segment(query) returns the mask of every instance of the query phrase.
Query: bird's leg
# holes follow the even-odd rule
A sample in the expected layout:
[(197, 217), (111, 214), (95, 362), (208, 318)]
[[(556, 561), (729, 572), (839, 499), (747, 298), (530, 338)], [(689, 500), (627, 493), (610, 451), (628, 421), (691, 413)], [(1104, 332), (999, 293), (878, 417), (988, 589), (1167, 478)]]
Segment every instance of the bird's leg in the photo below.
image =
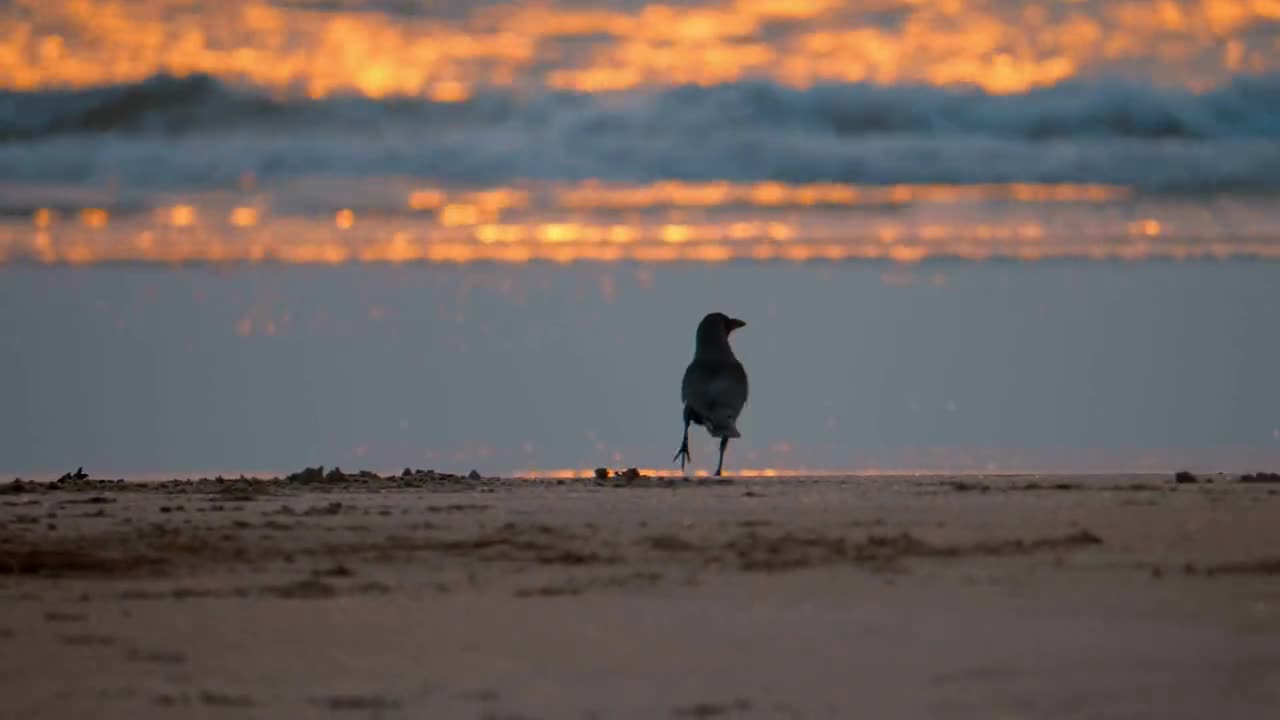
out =
[(719, 455), (719, 459), (715, 473), (715, 476), (721, 476), (724, 457), (725, 452), (730, 439), (729, 437), (725, 436), (720, 438)]
[(682, 472), (684, 471), (686, 462), (691, 462), (688, 443), (688, 433), (691, 417), (686, 407), (683, 417), (684, 426), (682, 443), (676, 454), (673, 458), (673, 462), (679, 459)]

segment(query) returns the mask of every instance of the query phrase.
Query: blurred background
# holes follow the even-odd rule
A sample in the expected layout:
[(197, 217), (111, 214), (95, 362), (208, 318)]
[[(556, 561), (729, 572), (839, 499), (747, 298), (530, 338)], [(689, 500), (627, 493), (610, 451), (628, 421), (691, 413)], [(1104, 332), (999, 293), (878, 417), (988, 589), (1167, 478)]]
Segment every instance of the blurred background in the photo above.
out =
[[(282, 472), (317, 464), (388, 471), (409, 467), (570, 476), (600, 465), (668, 469), (680, 437), (679, 382), (700, 316), (718, 310), (747, 320), (734, 343), (752, 378), (752, 396), (726, 464), (735, 473), (1253, 470), (1280, 464), (1280, 9), (1276, 0), (1013, 1), (777, 0), (560, 2), (389, 0), (0, 0), (0, 473), (40, 478), (84, 466), (96, 475), (158, 476)], [(698, 470), (714, 468), (714, 440), (698, 432), (692, 451)]]

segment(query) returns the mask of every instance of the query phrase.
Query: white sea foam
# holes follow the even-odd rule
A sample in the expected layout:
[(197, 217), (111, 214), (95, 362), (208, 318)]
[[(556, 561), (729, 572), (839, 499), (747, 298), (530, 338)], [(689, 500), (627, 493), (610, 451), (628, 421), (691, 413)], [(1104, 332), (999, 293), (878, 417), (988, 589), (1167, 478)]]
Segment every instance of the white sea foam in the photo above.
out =
[(464, 103), (346, 98), (284, 100), (201, 76), (85, 90), (0, 93), (0, 180), (23, 182), (98, 182), (108, 179), (135, 186), (204, 186), (230, 183), (250, 172), (262, 179), (319, 175), (428, 177), (445, 184), (496, 183), (527, 179), (648, 181), (663, 178), (809, 181), (974, 183), (1020, 181), (1117, 183), (1153, 191), (1274, 190), (1280, 183), (1280, 75), (1242, 78), (1204, 94), (1107, 80), (1073, 82), (1016, 95), (916, 86), (828, 85), (799, 90), (765, 82), (599, 94), (481, 92)]

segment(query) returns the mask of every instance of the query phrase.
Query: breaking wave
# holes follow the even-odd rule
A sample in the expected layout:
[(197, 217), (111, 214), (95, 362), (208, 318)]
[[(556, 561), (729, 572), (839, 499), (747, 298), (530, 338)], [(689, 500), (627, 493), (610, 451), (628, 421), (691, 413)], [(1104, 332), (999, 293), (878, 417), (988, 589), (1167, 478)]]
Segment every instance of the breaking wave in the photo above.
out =
[(142, 185), (179, 183), (201, 185), (231, 182), (248, 172), (267, 177), (315, 174), (424, 176), (455, 183), (492, 183), (523, 179), (776, 179), (796, 182), (826, 180), (869, 183), (922, 182), (1108, 182), (1154, 190), (1275, 189), (1280, 184), (1280, 75), (1242, 77), (1208, 92), (1153, 87), (1116, 80), (1073, 81), (1016, 95), (992, 95), (978, 89), (846, 84), (797, 89), (766, 82), (593, 94), (488, 90), (457, 104), (405, 98), (293, 98), (228, 84), (208, 76), (157, 77), (135, 84), (66, 91), (0, 92), (0, 180), (58, 183), (113, 178)]

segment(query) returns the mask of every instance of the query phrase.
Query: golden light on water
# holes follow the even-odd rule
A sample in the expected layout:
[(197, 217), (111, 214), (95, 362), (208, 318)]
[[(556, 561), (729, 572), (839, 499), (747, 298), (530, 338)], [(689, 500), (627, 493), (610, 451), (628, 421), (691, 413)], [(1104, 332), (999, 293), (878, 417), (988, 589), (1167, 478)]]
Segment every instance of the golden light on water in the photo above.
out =
[(196, 212), (194, 207), (184, 204), (173, 206), (169, 211), (169, 223), (176, 227), (186, 227), (194, 224), (196, 217)]
[(840, 183), (791, 184), (774, 181), (738, 184), (722, 181), (706, 182), (661, 181), (643, 186), (623, 186), (589, 182), (561, 190), (556, 195), (557, 205), (567, 208), (641, 209), (659, 207), (710, 207), (744, 205), (764, 207), (864, 206), (897, 205), (921, 202), (939, 203), (1005, 200), (1023, 202), (1107, 202), (1122, 199), (1132, 194), (1128, 187), (1100, 184), (1054, 184), (1020, 183), (953, 185), (934, 184), (863, 186)]
[(1232, 72), (1266, 72), (1280, 67), (1280, 48), (1268, 28), (1280, 18), (1276, 0), (1087, 0), (1034, 4), (977, 0), (861, 4), (819, 0), (731, 0), (675, 5), (653, 2), (622, 8), (563, 7), (549, 2), (513, 2), (435, 16), (370, 12), (362, 5), (346, 12), (335, 4), (320, 11), (308, 4), (277, 5), (249, 0), (198, 3), (137, 0), (15, 0), (0, 18), (0, 86), (11, 89), (77, 87), (137, 81), (162, 72), (182, 76), (198, 73), (316, 97), (344, 94), (421, 97), (441, 102), (462, 102), (481, 88), (524, 84), (590, 93), (686, 83), (705, 85), (762, 77), (797, 87), (832, 81), (978, 86), (995, 93), (1018, 92), (1124, 64), (1145, 63), (1163, 82), (1205, 88)]
[(258, 212), (256, 208), (250, 207), (236, 207), (231, 211), (229, 220), (232, 225), (238, 227), (251, 227), (257, 224), (258, 220)]
[(807, 262), (811, 261), (880, 260), (911, 264), (931, 258), (1036, 260), (1054, 258), (1141, 260), (1164, 258), (1231, 257), (1280, 258), (1280, 244), (1264, 241), (1218, 242), (1199, 244), (1124, 242), (1113, 237), (1091, 242), (1067, 241), (1034, 244), (969, 240), (927, 241), (915, 238), (889, 244), (876, 241), (768, 241), (672, 243), (663, 240), (613, 244), (574, 240), (554, 241), (565, 230), (565, 225), (535, 226), (533, 242), (514, 232), (503, 242), (486, 241), (488, 228), (478, 228), (476, 239), (428, 240), (402, 230), (353, 242), (333, 237), (306, 240), (260, 237), (245, 241), (227, 237), (219, 241), (162, 235), (135, 234), (132, 241), (98, 242), (87, 236), (55, 242), (48, 231), (36, 231), (26, 242), (0, 244), (0, 259), (6, 262), (33, 261), (44, 263), (258, 263), (313, 264), (430, 262), (434, 263), (619, 262), (664, 263), (675, 262), (714, 263), (738, 260)]
[(1159, 235), (1161, 231), (1161, 223), (1157, 220), (1148, 218), (1133, 223), (1130, 227), (1135, 234), (1145, 235), (1150, 236)]
[(642, 185), (586, 183), (462, 189), (420, 188), (383, 201), (363, 197), (375, 210), (339, 206), (326, 212), (287, 210), (276, 209), (269, 190), (230, 203), (219, 195), (192, 195), (145, 213), (88, 206), (77, 211), (78, 223), (58, 222), (58, 214), (46, 206), (32, 210), (28, 220), (0, 224), (0, 262), (77, 263), (284, 263), (288, 264), (534, 262), (719, 263), (733, 261), (790, 262), (872, 260), (911, 264), (934, 258), (1036, 260), (1055, 258), (1120, 259), (1223, 257), (1280, 258), (1280, 229), (1267, 213), (1240, 199), (1197, 205), (1170, 205), (1161, 199), (1143, 200), (1126, 187), (1090, 184), (859, 185), (664, 181)]
[(106, 210), (99, 208), (86, 208), (80, 211), (80, 220), (85, 226), (93, 228), (101, 228), (106, 226), (109, 220), (109, 214)]
[(422, 189), (413, 191), (409, 196), (408, 203), (409, 207), (416, 210), (427, 210), (437, 208), (444, 204), (445, 194), (443, 191), (435, 189)]
[(466, 83), (458, 81), (438, 81), (429, 86), (426, 94), (431, 99), (437, 102), (457, 103), (467, 100), (471, 94), (470, 88)]
[(450, 227), (479, 224), (481, 218), (480, 209), (475, 205), (464, 203), (452, 203), (444, 206), (440, 209), (438, 217), (441, 225)]

